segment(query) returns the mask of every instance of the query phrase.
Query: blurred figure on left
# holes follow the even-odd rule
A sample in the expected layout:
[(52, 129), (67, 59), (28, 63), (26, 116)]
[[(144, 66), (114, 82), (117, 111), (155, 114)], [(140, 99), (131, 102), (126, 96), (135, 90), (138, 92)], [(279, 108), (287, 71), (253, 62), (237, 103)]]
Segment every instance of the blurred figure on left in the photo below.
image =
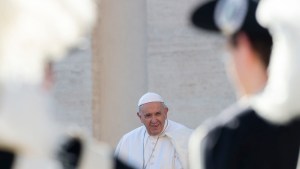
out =
[[(0, 2), (0, 83), (1, 87), (0, 116), (0, 169), (85, 169), (102, 168), (106, 169), (117, 168), (122, 165), (114, 160), (111, 150), (104, 143), (96, 143), (92, 139), (85, 137), (83, 133), (77, 130), (67, 130), (59, 126), (49, 117), (51, 98), (50, 92), (52, 81), (52, 76), (51, 63), (60, 59), (65, 55), (70, 48), (78, 44), (84, 35), (86, 35), (91, 28), (96, 18), (96, 6), (92, 0), (46, 0), (42, 1), (38, 0), (25, 1), (21, 0), (6, 0)], [(124, 164), (122, 167), (127, 168)]]

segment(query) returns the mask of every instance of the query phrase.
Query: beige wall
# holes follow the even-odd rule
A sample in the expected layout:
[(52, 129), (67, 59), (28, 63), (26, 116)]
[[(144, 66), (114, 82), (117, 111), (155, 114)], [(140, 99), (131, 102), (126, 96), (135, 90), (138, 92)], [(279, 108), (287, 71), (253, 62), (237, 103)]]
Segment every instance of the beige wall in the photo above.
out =
[(73, 125), (81, 127), (86, 130), (88, 134), (92, 135), (92, 114), (91, 116), (92, 108), (92, 70), (91, 72), (92, 57), (90, 43), (88, 40), (82, 44), (80, 48), (72, 50), (66, 58), (61, 62), (55, 64), (54, 69), (55, 83), (53, 91), (54, 99), (54, 116), (57, 121), (62, 124), (67, 125)]
[(180, 0), (167, 0), (163, 1), (155, 0), (148, 0), (148, 34), (149, 38), (148, 51), (148, 80), (149, 90), (157, 92), (164, 96), (170, 108), (170, 118), (180, 122), (192, 128), (194, 128), (205, 119), (220, 112), (225, 107), (234, 101), (234, 97), (233, 91), (226, 78), (225, 72), (222, 61), (222, 50), (223, 46), (221, 37), (196, 30), (191, 27), (188, 18), (191, 11), (199, 1), (195, 0), (184, 1)]
[(146, 90), (147, 85), (146, 82), (147, 77), (146, 66), (146, 4), (146, 0), (102, 0), (100, 8), (100, 20), (93, 36), (93, 57), (93, 68), (94, 72), (93, 77), (94, 82), (93, 89), (93, 108), (94, 134), (97, 139), (107, 142), (114, 146), (122, 135), (126, 132), (139, 125), (138, 121), (134, 120), (136, 109), (136, 101)]
[[(225, 72), (222, 61), (222, 41), (220, 37), (194, 30), (189, 26), (188, 17), (190, 11), (198, 1), (194, 0), (147, 0), (147, 16), (145, 24), (147, 31), (147, 38), (145, 42), (147, 48), (146, 57), (145, 75), (146, 81), (145, 89), (160, 93), (165, 99), (170, 109), (169, 118), (184, 124), (192, 128), (196, 127), (206, 118), (217, 114), (225, 107), (234, 101), (235, 97), (232, 89), (225, 76)], [(64, 122), (74, 122), (86, 127), (91, 134), (93, 126), (102, 125), (100, 120), (92, 125), (92, 113), (110, 113), (108, 112), (99, 112), (101, 103), (97, 101), (97, 97), (101, 95), (101, 90), (92, 89), (92, 84), (96, 87), (102, 83), (101, 78), (97, 78), (101, 71), (101, 67), (94, 67), (92, 74), (92, 60), (99, 59), (99, 56), (94, 55), (92, 59), (90, 49), (75, 52), (68, 59), (56, 66), (56, 73), (59, 74), (58, 79), (58, 83), (54, 92), (60, 106), (56, 108), (57, 119)], [(119, 130), (122, 132), (112, 132), (109, 138), (101, 138), (99, 131), (94, 131), (97, 137), (106, 141), (111, 139), (110, 143), (113, 147), (122, 134), (140, 125), (134, 110), (139, 96), (144, 93), (140, 89), (131, 98), (126, 100), (126, 103), (133, 106), (131, 110), (120, 116), (115, 112), (115, 118), (122, 118), (115, 121), (110, 121), (105, 123), (108, 132), (112, 126), (127, 126)], [(96, 45), (100, 44), (94, 43), (93, 48), (98, 50), (102, 48)], [(134, 62), (134, 60), (129, 60), (129, 62)], [(92, 98), (94, 101), (94, 106), (92, 103)], [(113, 117), (109, 115), (109, 120)], [(114, 90), (112, 92), (120, 93)], [(125, 8), (130, 6), (122, 6)], [(126, 120), (122, 119), (126, 116)], [(126, 80), (133, 80), (129, 78)]]

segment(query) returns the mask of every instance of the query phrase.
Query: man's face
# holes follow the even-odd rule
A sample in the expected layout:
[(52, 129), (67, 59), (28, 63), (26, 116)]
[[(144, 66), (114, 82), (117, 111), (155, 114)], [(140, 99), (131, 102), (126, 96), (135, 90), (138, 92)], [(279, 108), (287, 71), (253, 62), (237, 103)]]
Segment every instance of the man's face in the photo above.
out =
[(137, 114), (141, 121), (145, 126), (147, 130), (148, 134), (154, 136), (159, 134), (163, 131), (164, 127), (165, 121), (167, 118), (167, 116), (168, 108), (164, 106), (164, 104), (160, 102), (152, 102), (148, 103), (141, 105), (140, 110)]
[(235, 47), (230, 46), (229, 49), (228, 53), (229, 57), (227, 59), (226, 66), (227, 74), (228, 74), (231, 81), (232, 81), (237, 93), (239, 96), (243, 93), (242, 90), (242, 83), (241, 79), (242, 75), (241, 66), (241, 59), (239, 58), (242, 58), (237, 48)]
[(242, 34), (238, 36), (236, 45), (233, 45), (229, 43), (227, 45), (229, 53), (230, 56), (227, 59), (226, 65), (229, 77), (232, 81), (235, 87), (238, 96), (243, 96), (248, 93), (244, 90), (246, 89), (248, 85), (250, 80), (251, 80), (250, 75), (256, 74), (252, 73), (251, 74), (251, 69), (249, 63), (250, 63), (248, 59), (253, 57), (252, 51), (253, 51), (246, 36)]

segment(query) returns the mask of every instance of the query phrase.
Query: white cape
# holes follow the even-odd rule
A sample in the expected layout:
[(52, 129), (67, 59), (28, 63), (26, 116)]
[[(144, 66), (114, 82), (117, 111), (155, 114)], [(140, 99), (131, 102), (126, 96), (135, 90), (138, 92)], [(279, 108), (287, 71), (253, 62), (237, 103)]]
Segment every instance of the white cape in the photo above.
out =
[[(142, 166), (143, 160), (143, 137), (146, 130), (145, 126), (140, 126), (142, 127), (137, 128), (123, 136), (118, 145), (115, 152), (115, 155), (125, 162), (126, 162), (133, 165), (134, 166)], [(183, 167), (186, 169), (188, 168), (188, 142), (190, 135), (192, 132), (192, 130), (180, 124), (170, 120), (168, 120), (168, 126), (165, 131), (166, 136), (170, 138), (171, 142), (175, 148), (176, 152), (178, 153), (180, 161)]]

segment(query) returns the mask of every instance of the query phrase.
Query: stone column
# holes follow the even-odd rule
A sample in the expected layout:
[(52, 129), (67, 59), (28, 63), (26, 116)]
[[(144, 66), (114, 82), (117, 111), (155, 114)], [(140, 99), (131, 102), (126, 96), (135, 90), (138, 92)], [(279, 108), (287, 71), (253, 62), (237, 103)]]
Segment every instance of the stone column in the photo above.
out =
[(99, 7), (99, 21), (93, 33), (93, 130), (94, 136), (99, 140), (107, 142), (112, 146), (115, 146), (122, 135), (140, 125), (139, 119), (136, 115), (137, 109), (137, 103), (140, 96), (145, 93), (147, 88), (146, 47), (146, 0), (101, 0)]

